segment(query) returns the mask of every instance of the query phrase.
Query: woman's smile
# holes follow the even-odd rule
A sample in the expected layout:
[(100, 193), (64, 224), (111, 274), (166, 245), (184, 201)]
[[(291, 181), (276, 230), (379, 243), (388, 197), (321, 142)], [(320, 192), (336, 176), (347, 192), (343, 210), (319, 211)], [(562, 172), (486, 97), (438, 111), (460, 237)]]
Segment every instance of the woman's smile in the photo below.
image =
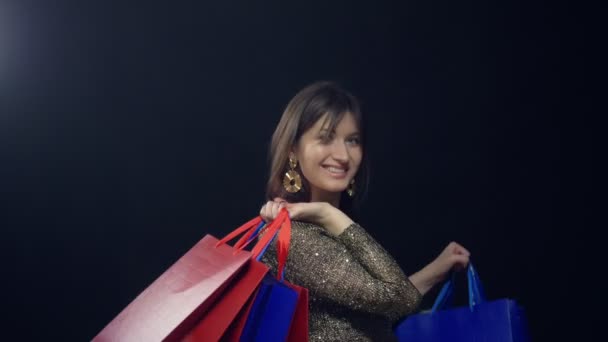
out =
[(334, 166), (326, 165), (322, 165), (322, 167), (330, 176), (338, 179), (342, 179), (346, 177), (348, 169), (343, 167)]

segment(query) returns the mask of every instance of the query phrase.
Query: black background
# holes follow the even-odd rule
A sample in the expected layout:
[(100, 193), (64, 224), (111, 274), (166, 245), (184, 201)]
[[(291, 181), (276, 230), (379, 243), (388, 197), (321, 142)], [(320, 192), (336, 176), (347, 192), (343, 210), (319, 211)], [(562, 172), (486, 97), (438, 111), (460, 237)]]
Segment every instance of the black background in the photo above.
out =
[[(594, 56), (601, 42), (595, 21), (587, 17), (595, 11), (581, 4), (498, 1), (425, 1), (325, 2), (165, 2), (161, 3), (21, 1), (0, 1), (0, 226), (2, 230), (4, 336), (18, 336), (24, 340), (90, 340), (133, 298), (206, 233), (221, 235), (256, 215), (263, 201), (268, 141), (287, 101), (301, 88), (316, 80), (337, 80), (359, 97), (370, 123), (371, 188), (360, 221), (397, 259), (408, 274), (432, 260), (451, 239), (470, 249), (489, 298), (514, 298), (526, 308), (533, 340), (587, 340), (594, 325), (595, 294), (602, 288), (594, 262), (602, 251), (593, 247), (598, 226), (593, 220), (595, 175), (592, 166), (596, 136), (592, 132)], [(437, 288), (426, 297), (423, 306), (430, 307)], [(458, 301), (464, 304), (464, 288)]]

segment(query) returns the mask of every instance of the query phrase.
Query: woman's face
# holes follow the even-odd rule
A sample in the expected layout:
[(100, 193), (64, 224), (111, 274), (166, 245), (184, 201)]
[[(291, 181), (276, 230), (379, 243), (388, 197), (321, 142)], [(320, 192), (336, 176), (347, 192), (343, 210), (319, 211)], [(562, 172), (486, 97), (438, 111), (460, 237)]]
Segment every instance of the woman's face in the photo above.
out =
[(325, 116), (319, 120), (307, 131), (301, 137), (294, 151), (304, 177), (308, 180), (311, 188), (311, 200), (315, 201), (342, 192), (348, 187), (350, 180), (354, 178), (359, 168), (362, 158), (362, 148), (360, 142), (360, 134), (355, 120), (352, 114), (347, 113), (337, 125), (334, 132), (329, 132), (327, 128), (329, 123), (324, 123)]

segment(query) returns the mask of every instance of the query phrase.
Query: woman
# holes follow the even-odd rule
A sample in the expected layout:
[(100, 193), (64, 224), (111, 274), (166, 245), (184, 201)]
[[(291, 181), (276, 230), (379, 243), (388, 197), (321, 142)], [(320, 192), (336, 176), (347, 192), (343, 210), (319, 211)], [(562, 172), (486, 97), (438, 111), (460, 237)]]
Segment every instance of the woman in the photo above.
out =
[[(261, 209), (260, 214), (267, 222), (273, 220), (284, 206), (293, 220), (290, 253), (286, 264), (285, 279), (308, 289), (310, 297), (309, 320), (311, 341), (388, 341), (396, 339), (390, 329), (397, 320), (416, 311), (423, 295), (435, 285), (445, 279), (450, 270), (464, 268), (468, 264), (469, 252), (457, 243), (451, 242), (435, 260), (408, 278), (394, 260), (363, 228), (351, 219), (353, 205), (358, 203), (366, 188), (368, 169), (362, 117), (358, 102), (350, 93), (332, 82), (317, 82), (303, 89), (289, 102), (273, 135), (270, 152), (271, 167), (267, 190), (268, 202)], [(273, 243), (262, 260), (276, 273), (276, 247)]]

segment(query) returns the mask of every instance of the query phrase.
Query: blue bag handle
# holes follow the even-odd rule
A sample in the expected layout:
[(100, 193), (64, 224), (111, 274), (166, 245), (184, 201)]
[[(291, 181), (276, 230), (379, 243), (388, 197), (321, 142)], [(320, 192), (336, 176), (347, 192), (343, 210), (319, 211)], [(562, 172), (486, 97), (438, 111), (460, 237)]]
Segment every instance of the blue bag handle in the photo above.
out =
[[(475, 306), (485, 301), (485, 294), (477, 273), (471, 262), (467, 268), (467, 274), (469, 307), (472, 311)], [(451, 278), (444, 284), (431, 310), (432, 313), (445, 308), (451, 302), (455, 278), (456, 273), (452, 272)]]
[[(270, 245), (275, 239), (279, 232), (278, 230), (274, 235), (264, 247), (259, 255), (257, 256), (256, 261), (260, 261), (264, 255), (266, 251)], [(249, 241), (253, 239), (254, 237), (258, 235), (259, 231), (266, 225), (266, 221), (262, 221), (258, 226), (255, 231), (249, 239)], [(284, 281), (284, 269), (283, 271), (280, 276), (281, 276), (281, 281)]]

